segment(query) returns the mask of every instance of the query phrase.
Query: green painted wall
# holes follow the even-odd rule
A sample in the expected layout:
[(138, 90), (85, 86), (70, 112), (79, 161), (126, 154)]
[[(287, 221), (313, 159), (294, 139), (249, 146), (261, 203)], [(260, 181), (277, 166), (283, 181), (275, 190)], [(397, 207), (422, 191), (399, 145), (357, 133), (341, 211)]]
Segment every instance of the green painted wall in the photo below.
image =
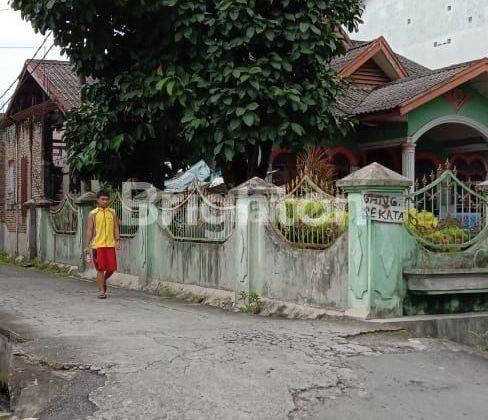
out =
[(444, 116), (455, 115), (466, 117), (484, 125), (488, 125), (488, 99), (470, 87), (467, 86), (462, 89), (470, 98), (457, 114), (449, 102), (444, 96), (442, 96), (412, 111), (408, 115), (408, 135), (413, 136), (418, 130), (431, 121)]
[(79, 222), (76, 234), (56, 234), (53, 230), (49, 215), (50, 211), (49, 207), (42, 207), (37, 210), (37, 215), (38, 219), (37, 226), (37, 256), (43, 261), (56, 262), (73, 266), (78, 266), (82, 260), (83, 250), (83, 243), (84, 233), (83, 225)]
[(363, 194), (374, 193), (401, 196), (405, 187), (389, 186), (365, 186), (349, 186), (343, 188), (348, 194), (349, 222), (349, 251), (348, 290), (348, 314), (355, 317), (368, 318), (397, 317), (403, 314), (403, 302), (406, 292), (406, 286), (402, 276), (403, 261), (411, 255), (414, 242), (406, 236), (403, 224), (381, 223), (366, 218), (363, 213)]

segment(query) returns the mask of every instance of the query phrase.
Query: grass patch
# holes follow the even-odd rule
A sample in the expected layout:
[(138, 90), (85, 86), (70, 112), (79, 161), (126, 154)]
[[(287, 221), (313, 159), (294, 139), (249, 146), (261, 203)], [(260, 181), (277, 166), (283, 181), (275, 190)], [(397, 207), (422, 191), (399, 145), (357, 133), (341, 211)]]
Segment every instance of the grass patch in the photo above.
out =
[(470, 334), (474, 335), (479, 341), (478, 345), (477, 345), (479, 349), (480, 350), (484, 352), (488, 352), (488, 331), (487, 331), (484, 333), (478, 333), (470, 331)]
[(13, 264), (15, 259), (14, 258), (10, 256), (6, 253), (2, 251), (0, 251), (0, 262), (9, 264)]
[(53, 263), (44, 262), (39, 259), (38, 258), (30, 261), (20, 258), (11, 256), (0, 250), (0, 263), (8, 264), (17, 266), (25, 268), (32, 268), (38, 271), (51, 275), (65, 278), (70, 276), (70, 272), (71, 268)]
[(252, 293), (248, 295), (245, 291), (241, 291), (239, 295), (239, 302), (241, 302), (238, 308), (241, 313), (248, 313), (259, 314), (262, 310), (262, 297), (257, 293)]
[(167, 298), (172, 298), (176, 297), (176, 293), (169, 287), (168, 288), (167, 286), (163, 288), (160, 293), (160, 296)]
[(8, 380), (6, 374), (5, 374), (2, 372), (0, 372), (0, 389), (7, 389), (8, 387)]
[(191, 293), (189, 292), (185, 292), (181, 294), (180, 294), (177, 296), (178, 298), (179, 299), (187, 301), (193, 301), (194, 297), (195, 296)]

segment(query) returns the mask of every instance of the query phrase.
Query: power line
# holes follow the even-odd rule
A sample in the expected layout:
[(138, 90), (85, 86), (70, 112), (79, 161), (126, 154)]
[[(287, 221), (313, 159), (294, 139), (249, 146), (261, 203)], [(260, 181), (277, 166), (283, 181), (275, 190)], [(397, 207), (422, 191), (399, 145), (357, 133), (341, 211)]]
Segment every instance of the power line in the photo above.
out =
[[(20, 80), (21, 75), (20, 73), (17, 77), (8, 87), (0, 96), (0, 100), (2, 100), (7, 94), (14, 85)], [(29, 61), (29, 63), (34, 59), (45, 44), (47, 40), (52, 33), (53, 32), (49, 32), (45, 37), (43, 41), (39, 47), (38, 47), (33, 56)], [(0, 110), (3, 109), (4, 104), (9, 101), (7, 100), (1, 107), (0, 105)], [(54, 45), (54, 44), (49, 48), (48, 52), (51, 50)], [(47, 54), (45, 54), (44, 59), (45, 57)]]
[[(33, 73), (39, 66), (46, 57), (50, 51), (51, 51), (55, 44), (53, 43), (39, 60), (31, 71)], [(12, 99), (15, 93), (15, 91), (12, 95), (0, 105), (0, 110), (4, 109), (5, 105)], [(13, 85), (12, 83), (11, 85), (0, 97), (0, 99), (2, 99), (10, 89)], [(29, 60), (29, 63), (33, 61), (35, 56), (34, 54), (34, 57)], [(19, 83), (19, 87), (22, 86), (23, 81)], [(20, 79), (20, 75), (14, 82), (14, 83), (18, 80)]]
[(32, 49), (37, 48), (34, 46), (0, 46), (0, 49)]

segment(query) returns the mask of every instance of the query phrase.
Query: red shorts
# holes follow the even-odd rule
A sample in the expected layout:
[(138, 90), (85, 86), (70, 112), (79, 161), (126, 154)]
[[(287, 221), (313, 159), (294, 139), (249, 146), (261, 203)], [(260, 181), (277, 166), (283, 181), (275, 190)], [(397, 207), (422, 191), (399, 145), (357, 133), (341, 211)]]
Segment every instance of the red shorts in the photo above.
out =
[(115, 248), (113, 247), (105, 247), (101, 248), (93, 249), (93, 261), (96, 271), (111, 271), (113, 272), (117, 270), (117, 264)]

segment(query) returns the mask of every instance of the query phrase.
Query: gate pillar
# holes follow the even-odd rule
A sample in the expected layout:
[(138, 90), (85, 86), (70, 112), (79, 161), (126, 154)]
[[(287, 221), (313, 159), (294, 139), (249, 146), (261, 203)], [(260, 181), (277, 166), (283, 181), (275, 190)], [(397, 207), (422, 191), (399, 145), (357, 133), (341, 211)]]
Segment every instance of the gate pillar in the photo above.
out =
[(40, 199), (35, 201), (36, 207), (36, 248), (36, 257), (42, 262), (46, 261), (46, 257), (48, 253), (49, 242), (47, 233), (49, 222), (49, 209), (53, 202), (48, 199)]
[(377, 163), (373, 163), (336, 182), (348, 195), (349, 219), (348, 280), (348, 314), (354, 317), (365, 318), (394, 317), (402, 315), (402, 305), (405, 289), (402, 274), (402, 265), (405, 237), (405, 229), (403, 223), (403, 214), (405, 194), (412, 183), (409, 179)]
[(269, 200), (273, 197), (280, 196), (284, 193), (282, 189), (259, 178), (255, 177), (231, 190), (230, 193), (235, 195), (236, 201), (236, 226), (234, 234), (237, 238), (236, 266), (239, 270), (236, 282), (235, 301), (237, 305), (242, 304), (242, 296), (248, 297), (252, 293), (262, 293), (264, 281), (261, 268), (266, 264), (265, 258), (264, 239), (265, 229), (268, 218), (268, 210)]

